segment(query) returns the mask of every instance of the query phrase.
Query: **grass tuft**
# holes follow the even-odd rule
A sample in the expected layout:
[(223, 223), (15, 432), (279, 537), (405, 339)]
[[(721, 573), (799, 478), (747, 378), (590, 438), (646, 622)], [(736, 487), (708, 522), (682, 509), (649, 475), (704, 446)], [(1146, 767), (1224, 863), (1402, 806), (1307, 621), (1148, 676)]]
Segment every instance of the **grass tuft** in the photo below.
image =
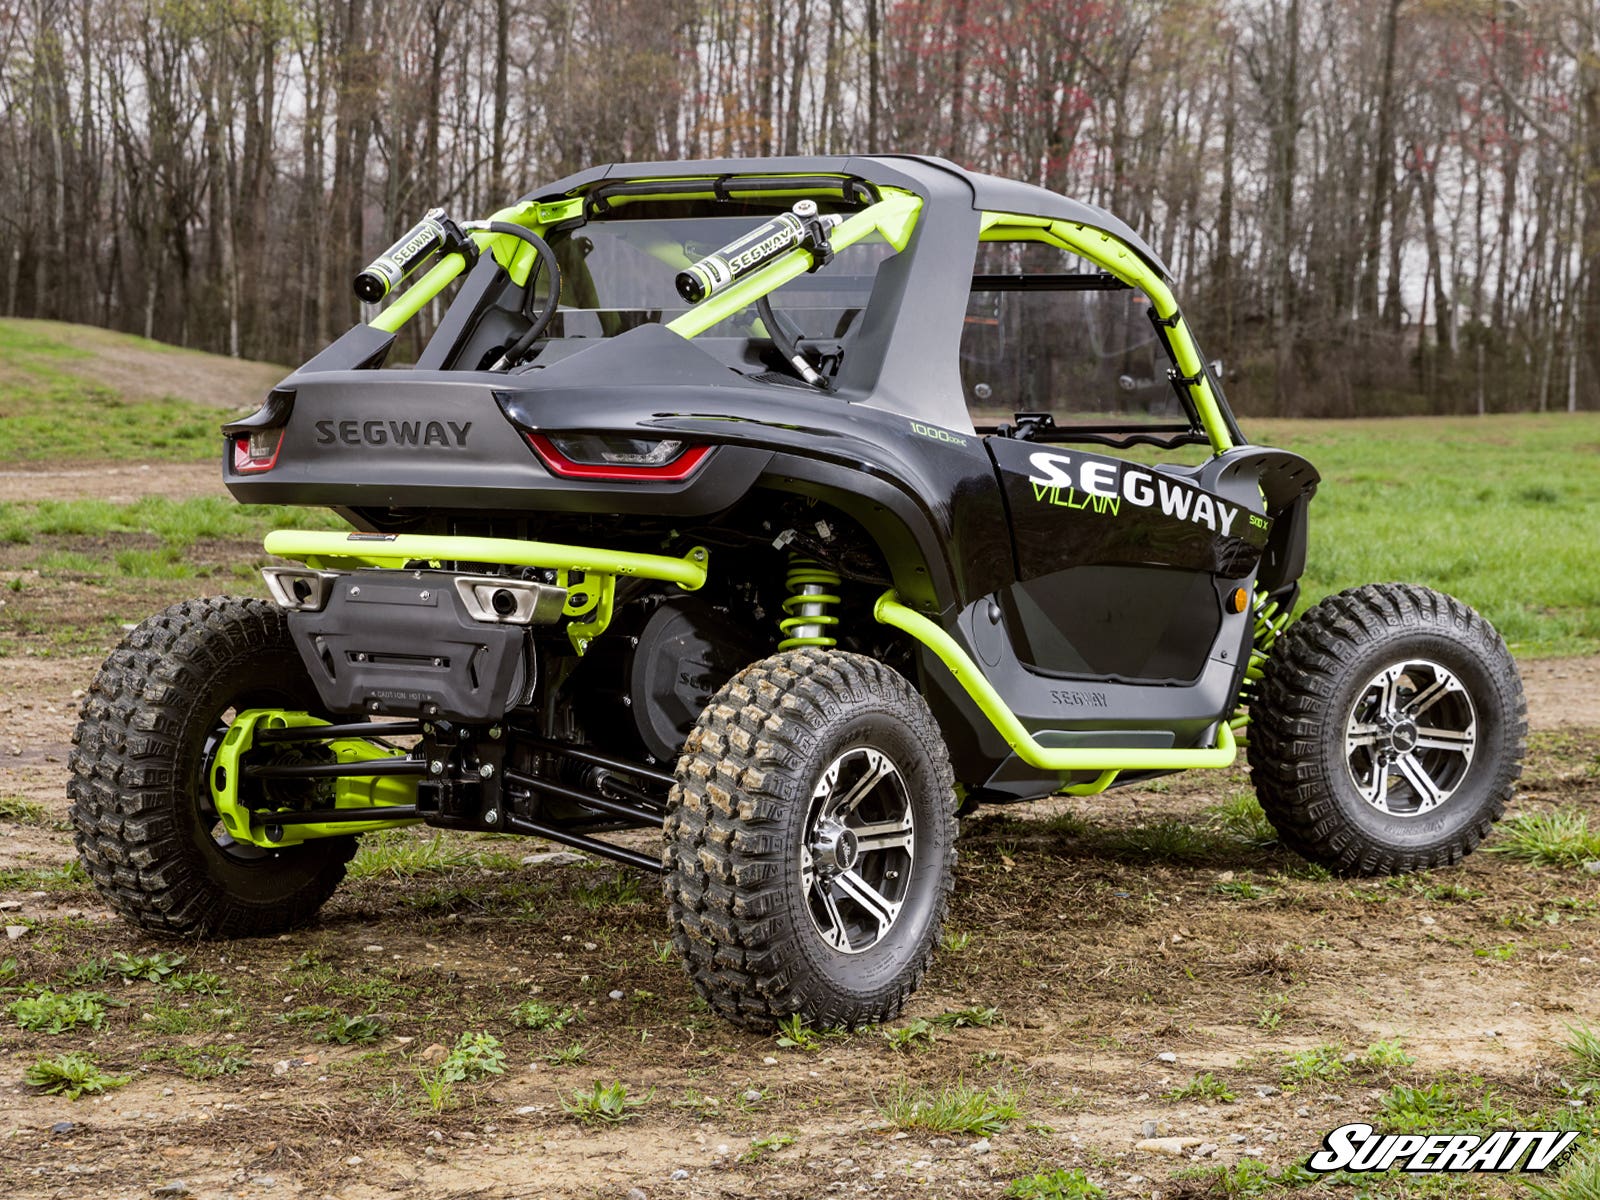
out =
[(902, 1027), (882, 1030), (882, 1035), (892, 1050), (902, 1051), (933, 1044), (934, 1038), (934, 1024), (925, 1019), (915, 1018)]
[(381, 876), (400, 879), (426, 874), (435, 874), (476, 867), (479, 860), (471, 848), (461, 842), (439, 834), (424, 838), (407, 831), (400, 830), (368, 834), (362, 838), (357, 852), (349, 867), (348, 874), (351, 879), (363, 879)]
[(1342, 1060), (1343, 1046), (1332, 1043), (1328, 1043), (1291, 1055), (1282, 1070), (1281, 1080), (1286, 1087), (1340, 1078), (1348, 1073), (1348, 1065)]
[(618, 1081), (603, 1085), (596, 1080), (587, 1092), (579, 1088), (573, 1089), (568, 1098), (562, 1100), (562, 1109), (582, 1124), (617, 1125), (629, 1119), (650, 1099), (648, 1095), (642, 1100), (629, 1097), (626, 1085)]
[(527, 1001), (514, 1008), (510, 1015), (514, 1023), (535, 1032), (558, 1032), (583, 1019), (581, 1011), (573, 1008), (561, 1008), (538, 1001)]
[(1600, 1089), (1600, 1034), (1587, 1025), (1568, 1027), (1569, 1037), (1560, 1044), (1573, 1061), (1578, 1085)]
[(796, 1139), (795, 1135), (785, 1132), (777, 1132), (772, 1134), (753, 1139), (748, 1150), (740, 1156), (740, 1161), (747, 1162), (757, 1161), (764, 1155), (774, 1153), (795, 1143)]
[[(0, 795), (0, 820), (32, 825), (43, 825), (49, 823), (46, 811), (43, 805), (19, 795)], [(20, 579), (12, 582), (20, 584)]]
[(779, 1021), (775, 1040), (778, 1048), (795, 1049), (808, 1052), (820, 1050), (822, 1042), (820, 1033), (810, 1028), (804, 1017), (798, 1014), (792, 1014)]
[(587, 1049), (581, 1042), (573, 1042), (566, 1046), (546, 1054), (545, 1061), (562, 1066), (579, 1065), (587, 1060)]
[(1206, 809), (1204, 814), (1212, 826), (1253, 846), (1263, 847), (1275, 844), (1278, 839), (1277, 834), (1253, 793), (1249, 791), (1237, 791), (1221, 804)]
[(325, 1030), (318, 1036), (318, 1040), (344, 1045), (374, 1043), (388, 1033), (388, 1023), (375, 1014), (368, 1013), (354, 1016), (335, 1015)]
[(70, 1100), (76, 1100), (84, 1094), (101, 1094), (129, 1083), (131, 1076), (115, 1076), (103, 1072), (91, 1057), (79, 1052), (68, 1052), (51, 1059), (41, 1059), (26, 1069), (24, 1075), (24, 1084), (50, 1094), (63, 1094)]
[(1048, 1172), (1041, 1172), (1012, 1180), (1003, 1194), (1009, 1200), (1097, 1200), (1105, 1195), (1103, 1188), (1089, 1180), (1082, 1170), (1058, 1168)]
[(1600, 1141), (1589, 1139), (1586, 1144), (1581, 1138), (1576, 1151), (1561, 1167), (1553, 1180), (1528, 1183), (1528, 1191), (1539, 1200), (1600, 1200)]
[(910, 1090), (903, 1081), (886, 1103), (879, 1105), (879, 1114), (894, 1128), (907, 1131), (924, 1130), (933, 1133), (953, 1133), (987, 1136), (998, 1133), (1021, 1115), (1016, 1097), (1004, 1087), (980, 1089), (962, 1083), (936, 1092), (925, 1088)]
[(504, 1074), (506, 1055), (498, 1039), (486, 1032), (471, 1032), (462, 1034), (439, 1068), (440, 1075), (448, 1082), (475, 1082), (492, 1075)]
[(1173, 1100), (1205, 1100), (1231, 1104), (1237, 1098), (1224, 1081), (1217, 1078), (1213, 1073), (1208, 1073), (1197, 1074), (1187, 1083), (1166, 1093), (1166, 1098)]
[(1420, 1086), (1394, 1085), (1380, 1101), (1381, 1114), (1377, 1122), (1385, 1132), (1438, 1134), (1477, 1133), (1487, 1129), (1516, 1127), (1517, 1113), (1513, 1106), (1500, 1100), (1492, 1089), (1484, 1088), (1480, 1079), (1469, 1083), (1435, 1082)]
[(1354, 1065), (1361, 1070), (1374, 1073), (1393, 1072), (1413, 1065), (1415, 1061), (1414, 1057), (1404, 1050), (1401, 1042), (1397, 1039), (1379, 1041), (1369, 1045), (1364, 1053), (1357, 1057)]
[(1176, 1179), (1196, 1181), (1204, 1185), (1206, 1194), (1223, 1197), (1227, 1200), (1239, 1200), (1278, 1193), (1317, 1182), (1319, 1178), (1298, 1164), (1292, 1164), (1277, 1172), (1260, 1159), (1246, 1157), (1235, 1164), (1189, 1168), (1176, 1172)]
[(62, 1033), (82, 1025), (96, 1030), (103, 1029), (105, 1022), (107, 997), (101, 993), (77, 991), (65, 995), (46, 990), (18, 999), (9, 1004), (6, 1010), (23, 1030), (53, 1034)]
[(188, 962), (187, 955), (171, 952), (159, 952), (147, 955), (132, 955), (125, 952), (117, 952), (111, 959), (109, 968), (128, 982), (139, 980), (160, 983)]
[(504, 1074), (506, 1055), (498, 1039), (489, 1033), (480, 1031), (461, 1034), (452, 1050), (432, 1070), (418, 1066), (417, 1075), (426, 1100), (434, 1112), (442, 1112), (457, 1105), (456, 1085), (465, 1082), (477, 1082), (489, 1077)]
[(942, 1028), (952, 1029), (968, 1027), (992, 1027), (1003, 1023), (997, 1007), (972, 1007), (947, 1011), (932, 1018), (932, 1024)]
[(1522, 861), (1545, 866), (1580, 867), (1589, 862), (1600, 860), (1600, 830), (1591, 829), (1587, 814), (1576, 807), (1553, 812), (1521, 814), (1501, 823), (1499, 835), (1486, 849)]

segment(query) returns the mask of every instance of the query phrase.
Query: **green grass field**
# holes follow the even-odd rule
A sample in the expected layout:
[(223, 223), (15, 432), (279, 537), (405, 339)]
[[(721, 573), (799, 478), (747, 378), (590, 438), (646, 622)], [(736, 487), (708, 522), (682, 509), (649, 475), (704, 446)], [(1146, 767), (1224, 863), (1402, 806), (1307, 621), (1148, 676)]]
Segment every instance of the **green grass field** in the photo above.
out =
[[(194, 461), (217, 453), (219, 423), (256, 407), (266, 385), (286, 373), (278, 368), (242, 363), (127, 335), (46, 321), (0, 320), (0, 464), (57, 462), (84, 459), (98, 461)], [(106, 380), (132, 374), (139, 384), (136, 398)]]
[[(1406, 580), (1447, 590), (1475, 606), (1497, 624), (1515, 653), (1528, 657), (1600, 652), (1600, 413), (1486, 417), (1247, 422), (1249, 437), (1305, 454), (1324, 477), (1313, 510), (1305, 594), (1308, 602), (1333, 591), (1371, 581)], [(129, 399), (93, 382), (85, 365), (117, 354), (176, 355), (192, 397), (195, 375), (211, 371), (229, 384), (202, 392), (232, 395), (241, 371), (272, 371), (95, 330), (75, 339), (72, 326), (0, 321), (0, 465), (120, 460), (207, 461), (218, 453), (217, 427), (227, 410), (169, 396)], [(233, 506), (219, 497), (182, 500), (145, 499), (126, 505), (93, 500), (0, 503), (0, 556), (44, 572), (56, 567), (114, 579), (207, 577), (214, 569), (191, 570), (196, 543), (237, 542), (240, 555), (269, 528), (289, 523), (337, 528), (330, 514)], [(24, 564), (17, 551), (29, 545), (36, 551)]]
[(1493, 620), (1517, 655), (1529, 656), (1584, 654), (1600, 651), (1600, 413), (1447, 418), (1412, 418), (1325, 422), (1261, 421), (1246, 428), (1252, 439), (1302, 453), (1319, 467), (1324, 479), (1313, 505), (1305, 594), (1312, 598), (1368, 581), (1393, 580), (1422, 583), (1458, 595)]

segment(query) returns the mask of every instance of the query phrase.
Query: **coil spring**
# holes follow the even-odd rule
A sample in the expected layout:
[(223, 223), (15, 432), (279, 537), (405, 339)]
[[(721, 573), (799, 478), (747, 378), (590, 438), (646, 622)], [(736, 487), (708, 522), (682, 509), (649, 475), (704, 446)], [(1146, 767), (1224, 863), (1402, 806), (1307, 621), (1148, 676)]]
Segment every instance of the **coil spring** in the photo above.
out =
[(826, 632), (839, 624), (838, 616), (827, 611), (827, 606), (841, 603), (837, 590), (841, 582), (840, 575), (817, 560), (793, 555), (785, 579), (786, 597), (780, 606), (787, 615), (779, 621), (779, 629), (785, 635), (778, 645), (779, 650), (812, 647), (828, 648), (837, 645), (837, 640)]
[[(1236, 707), (1247, 707), (1256, 696), (1259, 684), (1264, 675), (1269, 654), (1276, 641), (1291, 620), (1291, 614), (1283, 612), (1280, 605), (1269, 597), (1267, 593), (1258, 589), (1254, 594), (1252, 606), (1253, 617), (1252, 644)], [(1230, 720), (1231, 727), (1236, 730), (1244, 728), (1249, 719), (1247, 713), (1241, 713)]]

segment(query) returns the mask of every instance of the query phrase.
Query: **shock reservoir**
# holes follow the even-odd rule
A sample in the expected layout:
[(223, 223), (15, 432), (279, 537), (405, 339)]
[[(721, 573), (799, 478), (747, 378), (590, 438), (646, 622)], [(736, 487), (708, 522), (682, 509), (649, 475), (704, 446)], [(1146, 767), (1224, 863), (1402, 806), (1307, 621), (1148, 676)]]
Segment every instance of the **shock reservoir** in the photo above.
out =
[(831, 260), (832, 252), (828, 244), (828, 232), (844, 220), (839, 214), (819, 215), (816, 201), (804, 199), (795, 204), (792, 211), (780, 214), (713, 253), (702, 258), (676, 276), (677, 291), (687, 302), (697, 303), (724, 290), (738, 280), (755, 272), (797, 247), (809, 248), (816, 257), (813, 270)]

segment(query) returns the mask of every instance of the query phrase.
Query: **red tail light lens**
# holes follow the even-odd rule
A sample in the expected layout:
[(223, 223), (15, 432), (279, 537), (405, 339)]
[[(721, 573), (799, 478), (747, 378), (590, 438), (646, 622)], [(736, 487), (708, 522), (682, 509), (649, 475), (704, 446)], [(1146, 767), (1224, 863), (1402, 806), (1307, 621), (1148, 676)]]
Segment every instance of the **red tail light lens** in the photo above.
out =
[(255, 430), (247, 434), (234, 435), (233, 444), (233, 467), (236, 473), (257, 473), (270, 470), (275, 466), (281, 447), (285, 432), (283, 427), (269, 429)]
[(619, 481), (624, 480), (669, 482), (680, 481), (691, 475), (711, 447), (702, 445), (690, 446), (676, 439), (653, 440), (590, 434), (566, 434), (549, 436), (529, 433), (525, 436), (552, 473), (567, 478)]

